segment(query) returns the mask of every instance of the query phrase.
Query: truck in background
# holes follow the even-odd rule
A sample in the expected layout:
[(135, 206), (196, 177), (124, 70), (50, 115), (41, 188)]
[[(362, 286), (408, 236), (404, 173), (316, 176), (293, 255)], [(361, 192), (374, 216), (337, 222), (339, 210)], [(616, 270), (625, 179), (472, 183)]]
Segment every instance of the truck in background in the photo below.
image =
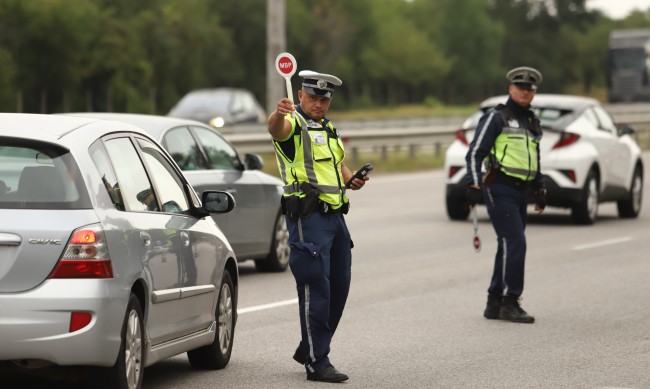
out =
[(608, 87), (608, 100), (612, 103), (619, 102), (650, 101), (650, 29), (627, 29), (625, 30), (613, 30), (610, 34), (608, 57), (607, 83)]

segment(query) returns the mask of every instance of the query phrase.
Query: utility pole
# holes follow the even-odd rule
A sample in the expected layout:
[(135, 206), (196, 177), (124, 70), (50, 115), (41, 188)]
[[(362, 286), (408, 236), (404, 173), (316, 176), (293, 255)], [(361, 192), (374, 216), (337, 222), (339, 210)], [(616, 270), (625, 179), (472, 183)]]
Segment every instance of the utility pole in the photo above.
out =
[(286, 89), (284, 79), (278, 75), (275, 66), (275, 60), (279, 53), (286, 52), (286, 0), (267, 0), (267, 42), (266, 65), (266, 108), (268, 113), (274, 112), (278, 100), (283, 97)]

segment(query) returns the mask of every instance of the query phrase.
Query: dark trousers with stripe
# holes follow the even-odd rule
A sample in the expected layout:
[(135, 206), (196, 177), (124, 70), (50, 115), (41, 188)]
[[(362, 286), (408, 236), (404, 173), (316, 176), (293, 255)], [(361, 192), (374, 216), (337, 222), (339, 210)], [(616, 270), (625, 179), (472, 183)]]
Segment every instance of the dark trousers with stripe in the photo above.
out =
[(316, 371), (330, 364), (328, 356), (332, 339), (341, 318), (349, 292), (351, 277), (351, 238), (342, 213), (323, 214), (316, 212), (306, 218), (302, 218), (296, 222), (287, 217), (287, 226), (289, 230), (289, 241), (291, 248), (290, 267), (296, 281), (299, 303), (301, 338), (299, 349), (307, 358), (306, 368), (310, 371)]
[(483, 193), (488, 213), (497, 236), (498, 247), (494, 263), (494, 269), (488, 293), (493, 295), (518, 297), (523, 293), (526, 246), (525, 232), (527, 213), (527, 197), (528, 189), (526, 185), (517, 186), (495, 183), (485, 188)]

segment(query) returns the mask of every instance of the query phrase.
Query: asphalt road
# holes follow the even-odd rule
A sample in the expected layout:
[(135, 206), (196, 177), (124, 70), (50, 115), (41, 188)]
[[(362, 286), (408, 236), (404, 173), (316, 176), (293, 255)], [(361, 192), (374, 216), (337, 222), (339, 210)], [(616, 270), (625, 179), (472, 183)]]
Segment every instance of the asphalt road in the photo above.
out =
[[(484, 208), (479, 210), (482, 251), (476, 254), (472, 248), (472, 222), (450, 222), (444, 212), (444, 179), (442, 170), (389, 176), (374, 171), (366, 188), (351, 194), (352, 207), (347, 219), (354, 240), (352, 289), (344, 315), (332, 345), (331, 361), (351, 378), (340, 386), (348, 388), (580, 388), (650, 388), (650, 312), (647, 301), (650, 294), (650, 175), (646, 172), (643, 212), (637, 220), (618, 219), (614, 203), (601, 205), (599, 218), (594, 226), (571, 225), (568, 211), (548, 209), (543, 216), (531, 215), (527, 229), (528, 243), (526, 284), (522, 306), (537, 319), (534, 325), (485, 320), (482, 316), (497, 241)], [(299, 339), (298, 309), (292, 274), (256, 274), (252, 263), (242, 263), (238, 321), (232, 358), (226, 369), (218, 371), (194, 371), (183, 354), (145, 369), (144, 388), (300, 388), (332, 385), (306, 381), (304, 369), (290, 358)], [(645, 154), (646, 170), (650, 169), (650, 154)]]

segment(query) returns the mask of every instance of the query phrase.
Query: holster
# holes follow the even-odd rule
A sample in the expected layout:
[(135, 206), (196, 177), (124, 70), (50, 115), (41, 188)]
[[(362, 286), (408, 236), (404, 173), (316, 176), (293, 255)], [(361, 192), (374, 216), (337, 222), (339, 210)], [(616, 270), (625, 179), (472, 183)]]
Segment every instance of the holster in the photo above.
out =
[(488, 187), (493, 183), (497, 173), (500, 167), (499, 163), (494, 155), (490, 155), (488, 164), (487, 165), (487, 171), (483, 179), (483, 186)]
[(282, 213), (294, 221), (297, 221), (300, 217), (305, 218), (319, 210), (319, 191), (307, 183), (305, 182), (300, 184), (300, 189), (305, 195), (305, 197), (301, 198), (297, 196), (281, 197), (281, 205)]
[(307, 183), (305, 182), (300, 184), (300, 189), (306, 196), (300, 199), (300, 217), (307, 217), (319, 209), (319, 191)]

